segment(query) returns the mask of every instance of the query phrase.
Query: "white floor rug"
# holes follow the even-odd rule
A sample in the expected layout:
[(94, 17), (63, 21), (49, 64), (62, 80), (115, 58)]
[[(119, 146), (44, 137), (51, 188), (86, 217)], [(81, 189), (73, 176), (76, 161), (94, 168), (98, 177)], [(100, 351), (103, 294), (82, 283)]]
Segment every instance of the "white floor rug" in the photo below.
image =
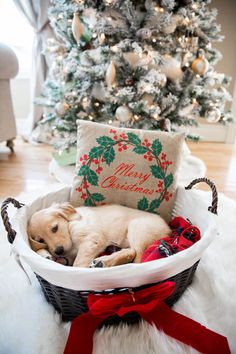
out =
[[(10, 254), (10, 248), (6, 239), (5, 231), (1, 230), (0, 237), (0, 354), (62, 354), (67, 338), (69, 330), (69, 325), (61, 322), (59, 316), (46, 301), (36, 280), (31, 285), (25, 274)], [(219, 228), (222, 236), (217, 238), (206, 251), (198, 267), (193, 283), (174, 307), (175, 310), (197, 321), (211, 329), (228, 337), (232, 353), (236, 353), (236, 256), (236, 203), (220, 194), (219, 207)], [(94, 354), (188, 354), (196, 353), (196, 351), (173, 340), (146, 323), (142, 322), (138, 325), (130, 327), (126, 326), (120, 326), (115, 328), (103, 329), (94, 336)], [(35, 197), (37, 194), (29, 196), (22, 195), (19, 200), (24, 202)], [(203, 198), (210, 200), (209, 193), (199, 192)]]

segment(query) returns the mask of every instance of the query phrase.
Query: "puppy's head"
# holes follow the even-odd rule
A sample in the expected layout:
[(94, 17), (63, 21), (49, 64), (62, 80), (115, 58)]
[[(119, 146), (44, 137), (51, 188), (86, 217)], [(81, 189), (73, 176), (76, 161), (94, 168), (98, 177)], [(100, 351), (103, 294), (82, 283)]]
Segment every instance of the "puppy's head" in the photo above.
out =
[(32, 215), (31, 219), (29, 221), (27, 230), (30, 242), (32, 249), (36, 252), (41, 249), (48, 249), (51, 254), (62, 255), (70, 250), (72, 246), (72, 242), (69, 231), (69, 221), (76, 217), (77, 218), (79, 217), (75, 209), (68, 203), (62, 204), (55, 204), (48, 208), (39, 211)]

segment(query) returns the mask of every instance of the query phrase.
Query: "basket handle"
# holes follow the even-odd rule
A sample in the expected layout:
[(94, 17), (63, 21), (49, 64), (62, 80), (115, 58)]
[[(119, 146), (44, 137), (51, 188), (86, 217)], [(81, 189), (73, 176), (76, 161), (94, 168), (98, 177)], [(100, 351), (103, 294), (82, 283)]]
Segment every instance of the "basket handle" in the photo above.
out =
[(2, 219), (5, 229), (7, 232), (8, 241), (12, 244), (14, 241), (16, 235), (16, 231), (13, 229), (11, 224), (9, 220), (9, 216), (7, 210), (9, 204), (11, 203), (18, 209), (25, 205), (12, 198), (8, 198), (2, 203), (1, 208), (1, 215)]
[(212, 181), (205, 177), (201, 178), (195, 179), (186, 187), (185, 188), (186, 190), (190, 190), (194, 185), (199, 183), (204, 182), (209, 185), (212, 191), (212, 202), (211, 206), (208, 207), (208, 210), (214, 214), (218, 215), (217, 214), (218, 202), (218, 193), (215, 185)]

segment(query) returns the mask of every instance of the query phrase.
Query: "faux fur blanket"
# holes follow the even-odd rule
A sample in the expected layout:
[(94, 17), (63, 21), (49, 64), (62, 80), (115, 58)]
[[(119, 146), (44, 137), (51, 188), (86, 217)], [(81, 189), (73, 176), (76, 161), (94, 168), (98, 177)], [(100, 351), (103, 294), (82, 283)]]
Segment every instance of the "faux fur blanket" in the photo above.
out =
[[(52, 306), (47, 303), (36, 279), (31, 284), (25, 274), (11, 255), (5, 232), (1, 228), (0, 241), (0, 354), (62, 354), (69, 332), (70, 324), (61, 322), (59, 315), (55, 312)], [(236, 353), (236, 263), (235, 259), (236, 251), (236, 202), (220, 194), (219, 203), (219, 228), (221, 235), (209, 247), (202, 258), (195, 275), (193, 283), (187, 290), (174, 307), (175, 310), (197, 321), (211, 329), (228, 337), (229, 342), (232, 353)], [(143, 321), (139, 325), (131, 326), (125, 325), (103, 329), (94, 335), (94, 354), (145, 354), (196, 353), (196, 351), (170, 338)], [(211, 199), (208, 192), (200, 192), (202, 198)], [(23, 195), (18, 199), (23, 202), (29, 201), (29, 196)], [(36, 196), (31, 195), (30, 199)]]

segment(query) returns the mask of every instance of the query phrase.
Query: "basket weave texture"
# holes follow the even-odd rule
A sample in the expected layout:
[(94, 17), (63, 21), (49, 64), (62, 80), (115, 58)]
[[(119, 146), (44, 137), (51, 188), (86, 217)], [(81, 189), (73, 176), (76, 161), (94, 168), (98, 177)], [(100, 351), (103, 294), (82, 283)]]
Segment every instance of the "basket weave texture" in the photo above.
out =
[[(43, 278), (36, 274), (36, 276), (41, 286), (43, 292), (48, 302), (53, 305), (56, 311), (61, 314), (62, 321), (70, 321), (88, 310), (87, 305), (87, 298), (90, 293), (108, 295), (110, 295), (127, 292), (135, 292), (148, 287), (167, 281), (173, 281), (176, 285), (175, 291), (164, 302), (169, 306), (173, 306), (192, 282), (196, 270), (199, 262), (199, 261), (190, 267), (170, 278), (154, 284), (146, 284), (140, 287), (129, 289), (131, 288), (116, 288), (98, 292), (92, 291), (78, 291), (57, 286), (52, 284)], [(1, 214), (5, 228), (7, 232), (9, 242), (13, 243), (16, 235), (16, 231), (12, 229), (12, 228), (7, 211), (8, 204), (12, 203), (16, 208), (20, 208), (24, 205), (12, 198), (8, 198), (3, 203), (1, 209)], [(108, 326), (111, 325), (116, 325), (120, 323), (132, 324), (137, 323), (140, 319), (139, 315), (135, 312), (131, 312), (122, 317), (113, 316), (104, 321), (102, 325)], [(186, 189), (191, 189), (196, 183), (204, 182), (208, 184), (212, 190), (212, 205), (207, 209), (212, 213), (217, 214), (217, 206), (218, 200), (216, 187), (213, 182), (206, 178), (200, 178), (193, 181)]]

